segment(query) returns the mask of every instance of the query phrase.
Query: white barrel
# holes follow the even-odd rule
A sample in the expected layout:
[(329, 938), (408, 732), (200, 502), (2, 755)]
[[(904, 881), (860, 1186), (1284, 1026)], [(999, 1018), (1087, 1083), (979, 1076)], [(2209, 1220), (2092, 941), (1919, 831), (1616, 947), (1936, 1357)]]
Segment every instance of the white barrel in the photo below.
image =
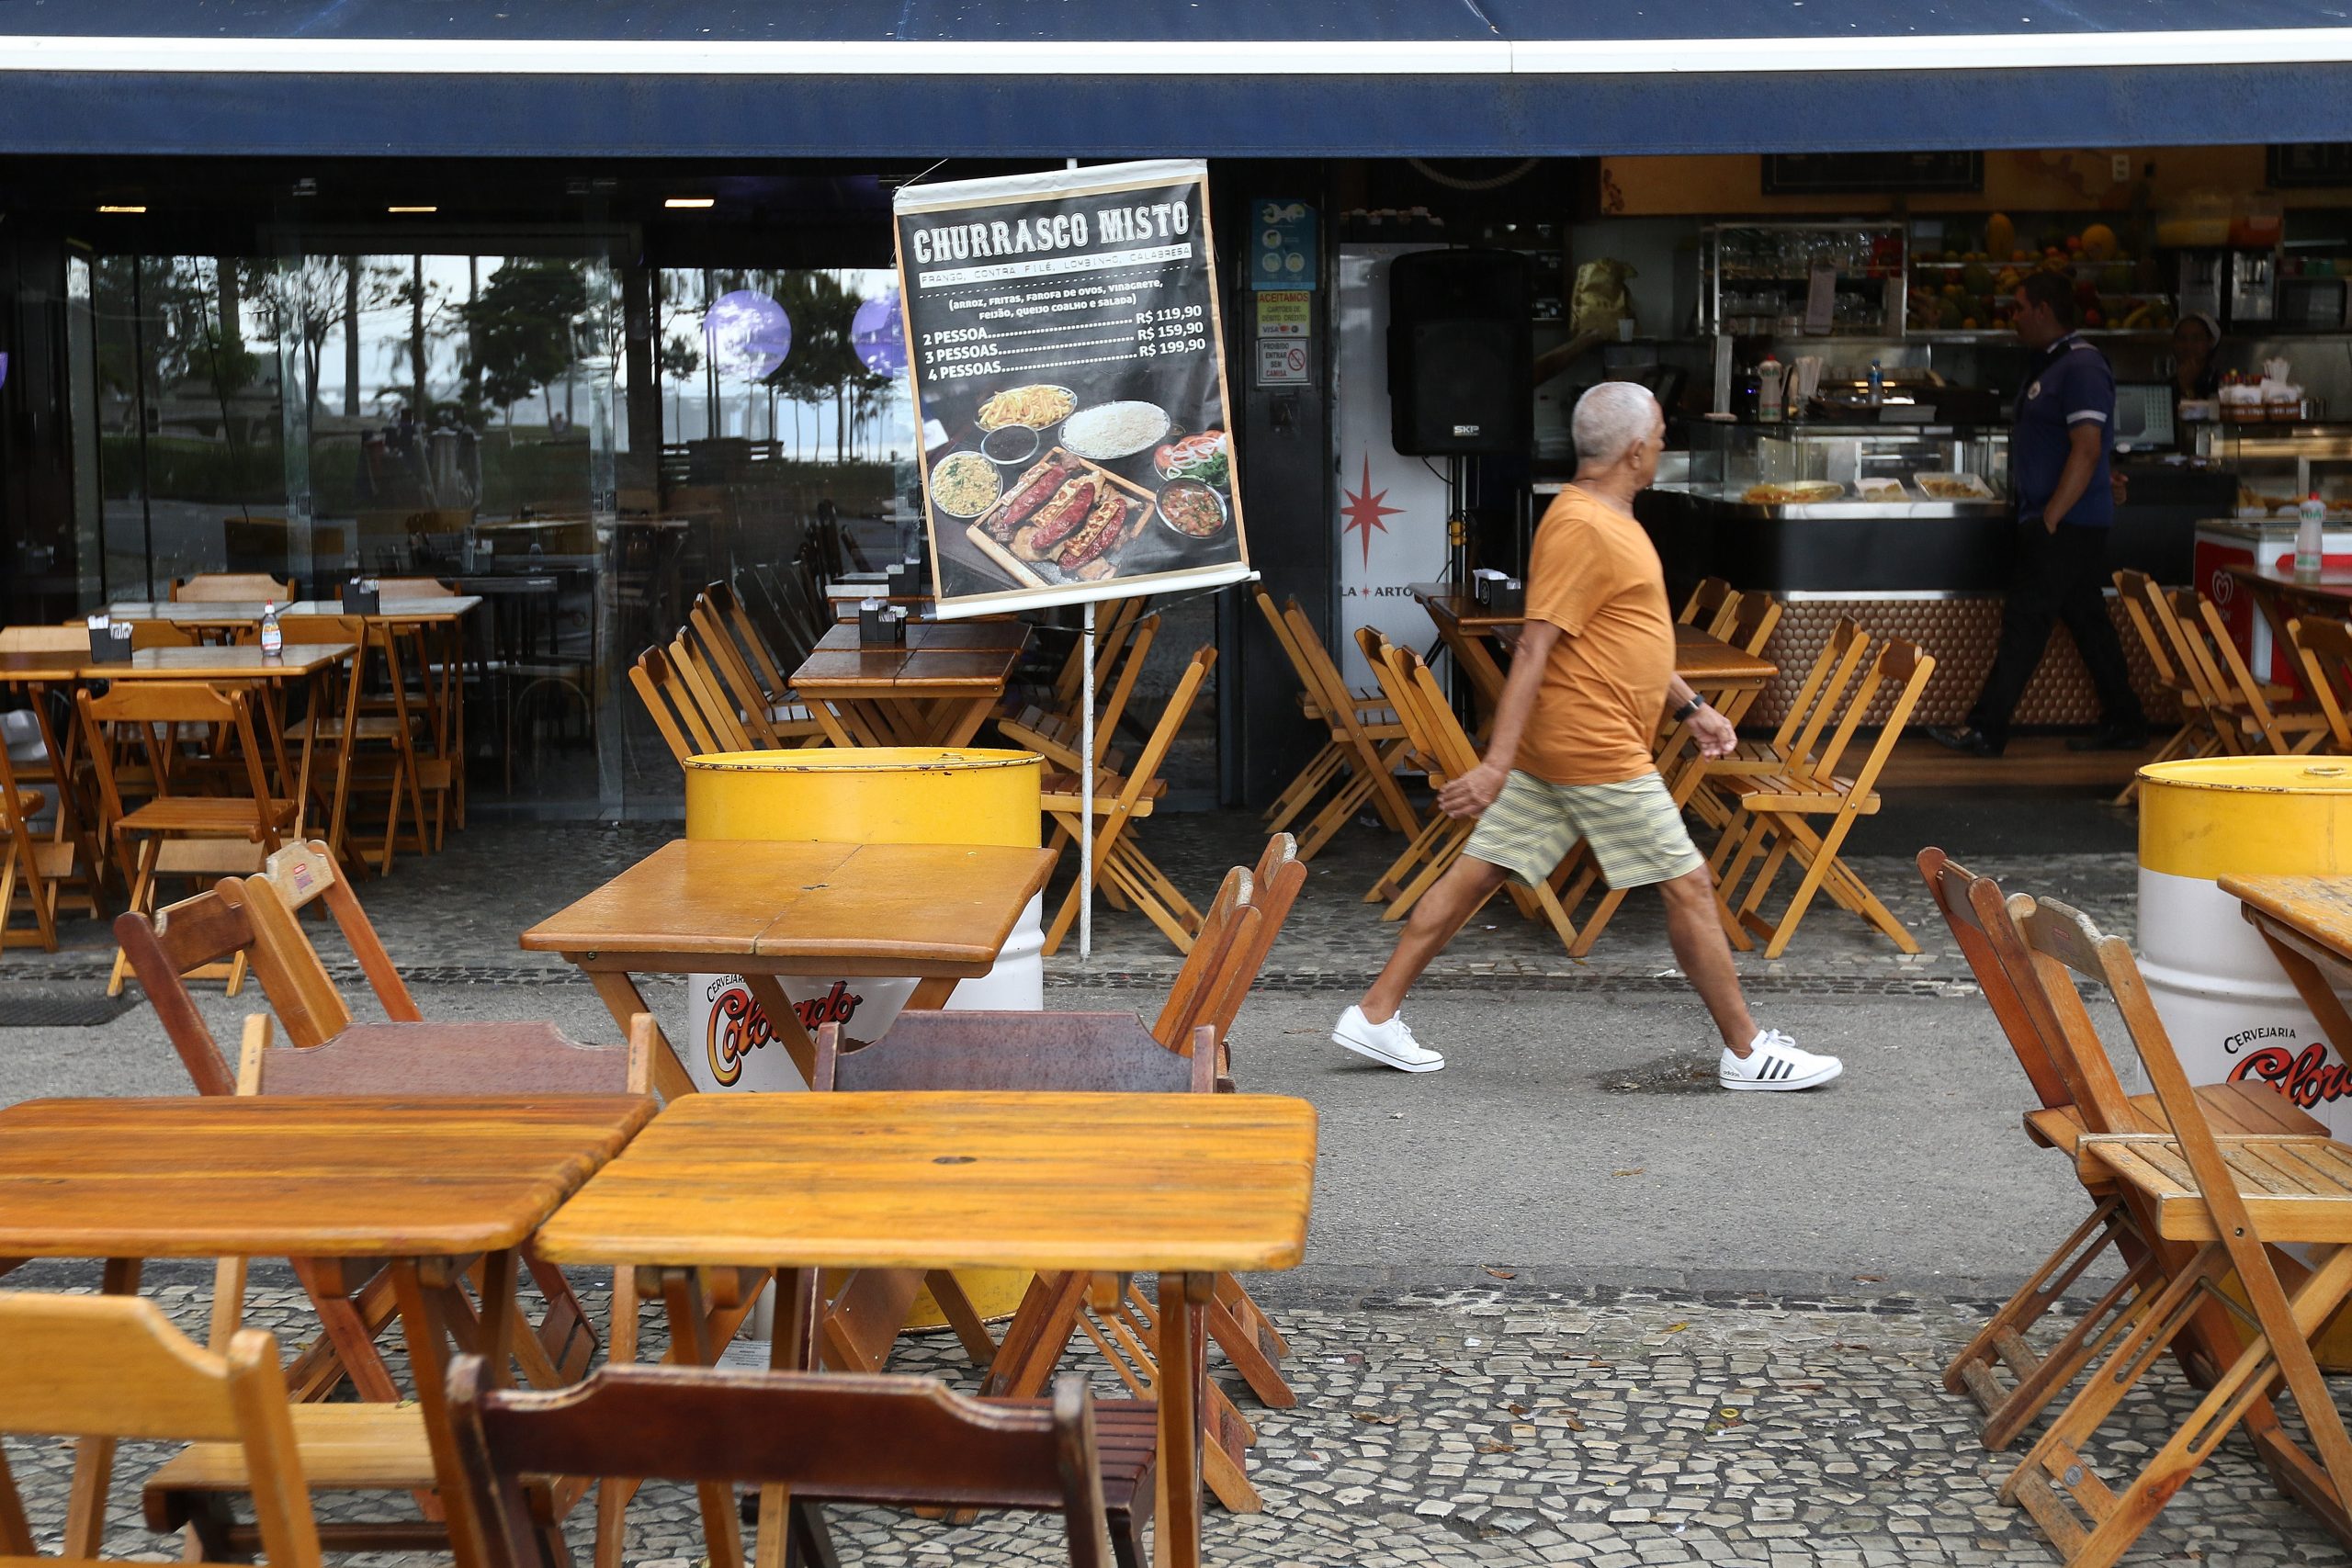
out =
[(2320, 759), (2273, 756), (2201, 759), (2151, 766), (2140, 773), (2139, 938), (2142, 967), (2154, 1001), (2192, 1083), (2253, 1080), (2271, 1083), (2342, 1137), (2352, 1131), (2352, 1077), (2344, 1070), (2343, 1042), (2328, 1042), (2238, 901), (2217, 886), (2222, 875), (2352, 875), (2352, 766)]

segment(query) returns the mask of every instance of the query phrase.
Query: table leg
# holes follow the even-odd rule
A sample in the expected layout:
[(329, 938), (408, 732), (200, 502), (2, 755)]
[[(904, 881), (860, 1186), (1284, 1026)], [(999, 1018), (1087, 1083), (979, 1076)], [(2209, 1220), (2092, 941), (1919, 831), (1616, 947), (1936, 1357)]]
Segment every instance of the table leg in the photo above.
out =
[[(665, 1269), (662, 1274), (663, 1300), (669, 1320), (673, 1350), (686, 1365), (706, 1366), (714, 1364), (722, 1347), (709, 1335), (698, 1278), (693, 1269)], [(723, 1483), (702, 1483), (696, 1488), (706, 1531), (706, 1553), (713, 1568), (729, 1568), (743, 1562), (740, 1527), (732, 1486)]]
[(812, 1082), (815, 1075), (815, 1046), (795, 1007), (785, 993), (777, 976), (767, 975), (744, 975), (745, 983), (753, 1001), (767, 1020), (774, 1040), (787, 1052), (805, 1082)]
[(1000, 692), (964, 702), (960, 710), (952, 714), (951, 722), (941, 743), (946, 748), (960, 748), (968, 744), (993, 710), (996, 703), (1001, 695)]
[(837, 713), (832, 703), (820, 699), (804, 696), (811, 713), (826, 734), (829, 743), (836, 748), (850, 749), (862, 744), (852, 734), (844, 723), (842, 714)]
[[(78, 1440), (64, 1537), (63, 1556), (75, 1559), (98, 1559), (104, 1534), (106, 1506), (117, 1439), (111, 1437), (92, 1437)], [(143, 1261), (139, 1258), (111, 1258), (104, 1262), (101, 1293), (121, 1295), (136, 1294)]]
[(1204, 1367), (1203, 1314), (1214, 1284), (1214, 1274), (1162, 1273), (1159, 1283), (1159, 1416), (1157, 1518), (1153, 1554), (1157, 1568), (1199, 1568), (1201, 1558), (1201, 1427), (1198, 1401)]
[(931, 976), (921, 979), (904, 1005), (904, 1010), (925, 1011), (944, 1010), (961, 981), (954, 977)]
[[(627, 971), (596, 969), (585, 971), (626, 1039), (634, 1014), (653, 1012)], [(653, 1054), (652, 1065), (652, 1087), (666, 1103), (698, 1089), (657, 1021), (656, 1034), (662, 1049)], [(577, 957), (571, 957), (575, 965), (581, 962)]]
[[(803, 1564), (822, 1564), (832, 1558), (824, 1523), (814, 1504), (794, 1510), (788, 1486), (768, 1485), (761, 1488), (754, 1568), (786, 1568), (798, 1546), (797, 1559)], [(775, 1276), (775, 1312), (771, 1353), (771, 1370), (801, 1372), (815, 1367), (815, 1326), (820, 1308), (818, 1271), (808, 1269), (778, 1269)]]
[(424, 1414), (453, 1554), (459, 1568), (486, 1568), (489, 1558), (467, 1496), (463, 1473), (450, 1443), (447, 1400), (449, 1340), (459, 1336), (473, 1341), (484, 1355), (491, 1387), (508, 1385), (508, 1335), (514, 1308), (515, 1255), (512, 1248), (487, 1255), (481, 1287), (481, 1315), (478, 1325), (459, 1322), (469, 1317), (457, 1282), (465, 1273), (462, 1260), (445, 1258), (397, 1258), (390, 1266), (410, 1358), (414, 1392)]

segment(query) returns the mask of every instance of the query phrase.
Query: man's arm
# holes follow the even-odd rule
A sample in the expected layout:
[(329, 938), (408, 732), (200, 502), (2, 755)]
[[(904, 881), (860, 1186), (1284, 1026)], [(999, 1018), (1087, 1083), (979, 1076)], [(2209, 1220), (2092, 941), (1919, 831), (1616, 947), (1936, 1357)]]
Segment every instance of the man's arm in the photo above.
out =
[(1498, 795), (1510, 771), (1553, 648), (1562, 634), (1556, 624), (1531, 618), (1524, 623), (1495, 716), (1488, 746), (1478, 766), (1446, 784), (1439, 793), (1439, 804), (1451, 817), (1464, 818), (1480, 816)]
[(2070, 425), (2070, 453), (2057, 483), (2042, 512), (2046, 530), (2053, 533), (2087, 490), (2098, 467), (2105, 441), (2104, 426), (2099, 421), (2086, 418)]

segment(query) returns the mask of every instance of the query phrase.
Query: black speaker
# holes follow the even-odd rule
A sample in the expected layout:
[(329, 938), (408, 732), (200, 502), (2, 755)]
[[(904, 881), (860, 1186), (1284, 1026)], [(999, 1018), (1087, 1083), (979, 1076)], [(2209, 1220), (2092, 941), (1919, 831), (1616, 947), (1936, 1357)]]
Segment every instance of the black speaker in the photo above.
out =
[(1525, 454), (1532, 444), (1532, 361), (1531, 313), (1532, 262), (1522, 254), (1488, 250), (1442, 250), (1408, 254), (1391, 262), (1389, 282), (1388, 375), (1394, 448), (1407, 455)]

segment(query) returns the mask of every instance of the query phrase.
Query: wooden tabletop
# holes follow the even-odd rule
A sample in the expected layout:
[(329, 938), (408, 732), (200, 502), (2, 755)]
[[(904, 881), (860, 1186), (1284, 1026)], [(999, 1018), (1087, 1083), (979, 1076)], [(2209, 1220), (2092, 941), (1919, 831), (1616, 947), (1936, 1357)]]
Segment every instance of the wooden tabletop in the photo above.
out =
[[(1722, 687), (1725, 685), (1761, 686), (1778, 676), (1779, 667), (1769, 660), (1748, 653), (1695, 627), (1676, 625), (1675, 672), (1694, 686)], [(1505, 648), (1516, 650), (1520, 622), (1496, 625), (1492, 634)]]
[[(1031, 629), (1023, 623), (1009, 620), (959, 621), (908, 623), (906, 649), (989, 651), (1010, 648), (1017, 652), (1026, 648)], [(854, 621), (835, 624), (814, 646), (812, 652), (862, 652), (857, 626)], [(881, 653), (900, 651), (897, 649), (880, 649)]]
[(2337, 567), (2324, 569), (2315, 581), (2299, 580), (2291, 570), (2281, 571), (2268, 565), (2231, 565), (2224, 569), (2231, 577), (2263, 590), (2332, 604), (2352, 604), (2352, 568)]
[(2254, 913), (2274, 919), (2352, 964), (2352, 876), (2224, 875), (2218, 880), (2222, 891), (2241, 900)]
[[(153, 621), (188, 626), (232, 626), (258, 624), (266, 606), (260, 602), (145, 601), (109, 604), (106, 611), (113, 620)], [(365, 614), (371, 621), (411, 623), (456, 621), (482, 602), (479, 593), (414, 597), (384, 595), (379, 611)], [(276, 604), (279, 615), (341, 615), (348, 613), (338, 599), (284, 602)]]
[(161, 648), (137, 651), (128, 663), (99, 663), (85, 651), (37, 652), (0, 651), (0, 682), (66, 682), (82, 680), (165, 679), (264, 681), (305, 677), (328, 665), (349, 660), (356, 650), (355, 643), (337, 642), (319, 644), (287, 643), (278, 656), (265, 656), (257, 646)]
[(522, 934), (525, 950), (562, 952), (575, 960), (624, 957), (631, 969), (753, 969), (760, 973), (969, 977), (988, 973), (1028, 902), (1042, 889), (1055, 860), (1047, 850), (1012, 847), (681, 840), (663, 846), (594, 892)]
[(843, 652), (820, 646), (789, 677), (789, 685), (803, 695), (864, 698), (961, 692), (988, 694), (1001, 690), (1010, 679), (1021, 654), (1016, 648), (957, 649), (913, 646)]
[(1450, 622), (1469, 632), (1487, 631), (1498, 626), (1520, 625), (1525, 617), (1521, 612), (1496, 613), (1478, 604), (1475, 598), (1447, 583), (1423, 582), (1410, 585), (1411, 592), (1433, 619)]
[(906, 1268), (1018, 1267), (1080, 1271), (1252, 1270), (1292, 1268), (1303, 1255), (1314, 1179), (1317, 1114), (1304, 1100), (1250, 1095), (940, 1093), (695, 1095), (676, 1102), (539, 1231), (539, 1251), (560, 1263), (657, 1266)]
[(653, 1116), (650, 1097), (553, 1096), (487, 1099), (237, 1097), (33, 1100), (0, 1110), (0, 1257), (453, 1256), (515, 1246)]

